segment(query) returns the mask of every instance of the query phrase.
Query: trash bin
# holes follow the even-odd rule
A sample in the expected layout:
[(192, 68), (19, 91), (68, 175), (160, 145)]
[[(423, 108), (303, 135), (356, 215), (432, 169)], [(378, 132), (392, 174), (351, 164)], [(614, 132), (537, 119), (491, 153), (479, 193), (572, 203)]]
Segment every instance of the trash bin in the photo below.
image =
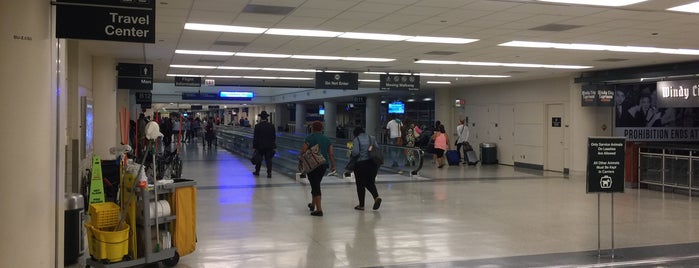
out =
[(78, 258), (84, 253), (85, 249), (84, 239), (85, 235), (85, 229), (83, 228), (84, 216), (84, 199), (81, 194), (71, 193), (66, 193), (65, 196), (64, 229), (64, 264), (71, 264), (77, 262)]
[(481, 163), (484, 164), (498, 164), (497, 155), (497, 148), (495, 143), (482, 143), (480, 144), (481, 152)]

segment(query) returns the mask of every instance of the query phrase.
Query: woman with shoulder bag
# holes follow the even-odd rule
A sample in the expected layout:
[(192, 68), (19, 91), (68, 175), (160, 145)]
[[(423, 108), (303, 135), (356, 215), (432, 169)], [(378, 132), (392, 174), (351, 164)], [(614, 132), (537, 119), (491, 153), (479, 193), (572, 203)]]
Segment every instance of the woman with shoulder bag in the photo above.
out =
[(354, 209), (359, 210), (364, 210), (365, 189), (369, 191), (374, 199), (373, 210), (377, 210), (380, 207), (382, 200), (378, 193), (375, 183), (375, 181), (379, 167), (370, 156), (369, 150), (380, 150), (374, 138), (366, 134), (363, 128), (359, 127), (356, 127), (353, 132), (354, 136), (351, 157), (356, 157), (357, 161), (354, 169), (356, 180), (356, 186), (359, 203)]
[(326, 163), (319, 166), (307, 173), (307, 175), (311, 188), (312, 202), (307, 205), (311, 212), (310, 214), (314, 216), (323, 216), (323, 213), (321, 205), (321, 193), (320, 184), (325, 172), (328, 168), (328, 163), (330, 164), (330, 168), (333, 173), (335, 170), (335, 164), (332, 144), (328, 138), (322, 134), (323, 124), (319, 121), (314, 121), (311, 125), (312, 133), (305, 138), (303, 146), (301, 150), (301, 155), (314, 146), (318, 145), (319, 150), (322, 155), (327, 161)]

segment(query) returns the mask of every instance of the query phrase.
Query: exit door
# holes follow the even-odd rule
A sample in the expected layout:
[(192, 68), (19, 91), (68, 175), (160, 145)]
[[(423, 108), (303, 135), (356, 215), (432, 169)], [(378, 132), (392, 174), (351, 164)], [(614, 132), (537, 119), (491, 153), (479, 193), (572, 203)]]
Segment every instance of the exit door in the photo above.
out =
[(547, 107), (547, 119), (546, 117), (547, 125), (547, 153), (546, 170), (557, 171), (563, 172), (564, 166), (564, 159), (565, 155), (564, 148), (564, 119), (563, 104), (549, 104)]

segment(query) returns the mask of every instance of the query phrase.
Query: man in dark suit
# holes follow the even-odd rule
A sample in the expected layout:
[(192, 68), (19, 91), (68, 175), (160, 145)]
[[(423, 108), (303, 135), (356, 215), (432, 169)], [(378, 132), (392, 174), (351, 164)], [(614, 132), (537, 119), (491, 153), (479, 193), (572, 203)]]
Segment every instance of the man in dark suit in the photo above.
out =
[(633, 127), (634, 120), (633, 116), (629, 111), (632, 105), (627, 101), (625, 92), (619, 89), (615, 90), (615, 114), (616, 118), (615, 119), (615, 123), (616, 127)]
[[(253, 154), (260, 154), (265, 160), (267, 171), (267, 178), (271, 178), (272, 166), (272, 159), (275, 153), (276, 145), (276, 133), (274, 125), (268, 122), (269, 114), (265, 111), (263, 111), (259, 114), (261, 122), (255, 125), (253, 140)], [(254, 175), (258, 177), (261, 166), (261, 161), (257, 163), (256, 162)]]

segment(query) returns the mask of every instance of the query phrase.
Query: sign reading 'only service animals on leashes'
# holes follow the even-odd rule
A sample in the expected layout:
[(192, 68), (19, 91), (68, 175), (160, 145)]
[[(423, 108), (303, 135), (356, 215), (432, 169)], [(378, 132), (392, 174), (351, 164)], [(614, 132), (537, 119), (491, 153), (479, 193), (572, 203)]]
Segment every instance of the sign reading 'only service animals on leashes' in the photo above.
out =
[(624, 192), (625, 153), (625, 138), (605, 137), (589, 137), (588, 142), (587, 181), (587, 193), (603, 193)]

